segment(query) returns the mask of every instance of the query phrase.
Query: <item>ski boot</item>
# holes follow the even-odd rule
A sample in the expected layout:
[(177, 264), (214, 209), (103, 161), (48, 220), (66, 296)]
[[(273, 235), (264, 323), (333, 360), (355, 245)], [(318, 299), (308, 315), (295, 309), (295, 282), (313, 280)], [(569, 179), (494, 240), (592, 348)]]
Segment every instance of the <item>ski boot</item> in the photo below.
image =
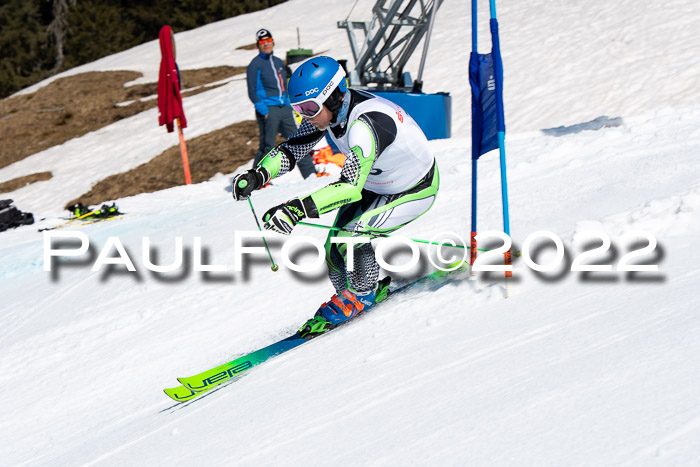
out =
[(322, 304), (312, 319), (309, 320), (298, 330), (302, 337), (307, 338), (311, 338), (323, 333), (335, 326), (354, 317), (361, 312), (370, 308), (374, 305), (375, 301), (376, 290), (360, 294), (349, 289), (346, 289), (339, 294), (333, 295), (329, 301)]
[(124, 213), (119, 212), (118, 208), (114, 202), (112, 205), (104, 204), (102, 206), (99, 210), (95, 210), (94, 215), (89, 217), (92, 217), (99, 219), (105, 219), (110, 217), (114, 217), (118, 215), (122, 215)]
[(302, 338), (310, 339), (328, 331), (331, 327), (331, 323), (318, 313), (317, 315), (307, 321), (298, 331)]
[(375, 295), (375, 303), (379, 303), (385, 300), (390, 295), (389, 286), (391, 281), (391, 277), (387, 276), (378, 282), (377, 289)]
[(389, 286), (392, 279), (388, 276), (378, 282), (376, 290), (372, 293), (359, 294), (348, 289), (344, 290), (340, 295), (334, 295), (329, 302), (323, 304), (312, 318), (305, 323), (299, 330), (301, 337), (309, 339), (326, 332), (336, 325), (348, 320), (356, 315), (361, 311), (366, 310), (375, 304), (384, 301), (389, 295)]
[(85, 207), (82, 203), (78, 202), (68, 208), (69, 211), (73, 213), (74, 218), (78, 218), (87, 214), (90, 212), (89, 208)]

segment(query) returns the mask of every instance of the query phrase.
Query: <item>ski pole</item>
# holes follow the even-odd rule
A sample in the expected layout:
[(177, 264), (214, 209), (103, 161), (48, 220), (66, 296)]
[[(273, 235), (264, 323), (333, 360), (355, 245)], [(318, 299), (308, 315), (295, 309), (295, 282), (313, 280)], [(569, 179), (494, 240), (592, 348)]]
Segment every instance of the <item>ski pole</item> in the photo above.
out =
[[(297, 225), (302, 225), (310, 227), (321, 228), (336, 231), (359, 234), (363, 234), (374, 237), (389, 238), (391, 237), (391, 235), (382, 233), (363, 231), (356, 231), (329, 226), (318, 224), (309, 223), (303, 222), (298, 222)], [(435, 242), (419, 239), (409, 238), (412, 242), (442, 246), (464, 249), (469, 249), (470, 247), (462, 245), (453, 245)], [(480, 251), (491, 251), (484, 249), (477, 249)]]
[[(271, 268), (274, 273), (280, 268), (275, 263), (273, 259), (268, 245), (264, 236), (263, 235), (262, 239), (272, 264)], [(253, 206), (252, 204), (251, 197), (248, 197), (248, 202), (259, 230), (262, 232), (262, 229), (259, 222)]]
[(71, 223), (96, 213), (98, 211), (91, 211), (89, 212), (84, 214), (78, 217), (76, 217), (66, 222), (54, 227), (46, 228), (39, 229), (38, 231), (41, 232), (45, 231), (58, 229), (63, 227)]

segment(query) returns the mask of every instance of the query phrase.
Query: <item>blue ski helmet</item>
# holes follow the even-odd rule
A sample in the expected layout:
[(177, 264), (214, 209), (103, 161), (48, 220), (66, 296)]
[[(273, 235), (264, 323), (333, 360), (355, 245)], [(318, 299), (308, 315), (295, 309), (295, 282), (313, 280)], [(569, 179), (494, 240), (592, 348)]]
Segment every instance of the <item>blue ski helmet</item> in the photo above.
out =
[[(348, 86), (345, 71), (337, 61), (327, 56), (320, 56), (309, 59), (296, 69), (289, 80), (288, 91), (292, 106), (303, 116), (312, 117), (320, 111), (320, 107), (325, 103), (334, 114), (338, 109)], [(328, 100), (334, 94), (334, 99)]]

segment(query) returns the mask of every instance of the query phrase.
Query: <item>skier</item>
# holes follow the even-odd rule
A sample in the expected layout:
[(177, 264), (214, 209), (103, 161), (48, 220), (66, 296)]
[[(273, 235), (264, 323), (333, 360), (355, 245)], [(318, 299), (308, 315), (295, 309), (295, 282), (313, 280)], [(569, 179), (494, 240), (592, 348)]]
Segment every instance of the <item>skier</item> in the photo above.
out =
[(247, 199), (253, 191), (262, 187), (270, 180), (289, 172), (327, 133), (346, 157), (339, 180), (307, 196), (292, 199), (268, 210), (263, 216), (265, 228), (288, 235), (297, 223), (305, 218), (318, 218), (320, 214), (339, 209), (333, 226), (343, 230), (330, 230), (325, 246), (329, 276), (336, 292), (300, 330), (303, 336), (321, 333), (371, 307), (387, 292), (378, 280), (379, 268), (370, 243), (357, 244), (353, 249), (354, 271), (348, 271), (346, 261), (348, 254), (345, 243), (331, 243), (332, 238), (392, 232), (421, 216), (432, 206), (439, 186), (439, 176), (436, 162), (422, 131), (412, 118), (398, 105), (368, 92), (348, 88), (345, 70), (333, 58), (320, 56), (308, 60), (295, 70), (289, 82), (289, 93), (292, 106), (304, 118), (300, 127), (287, 141), (272, 149), (257, 166), (233, 178), (232, 193), (236, 200)]

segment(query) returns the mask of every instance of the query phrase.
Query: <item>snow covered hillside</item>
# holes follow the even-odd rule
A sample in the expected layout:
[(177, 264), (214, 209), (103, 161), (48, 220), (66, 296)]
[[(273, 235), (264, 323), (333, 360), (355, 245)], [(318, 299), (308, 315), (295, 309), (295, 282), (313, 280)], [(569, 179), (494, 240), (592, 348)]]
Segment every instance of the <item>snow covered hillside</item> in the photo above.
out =
[[(8, 194), (20, 207), (48, 220), (0, 234), (0, 465), (700, 465), (700, 309), (696, 286), (700, 277), (700, 104), (696, 30), (700, 20), (700, 6), (691, 0), (665, 2), (536, 2), (499, 4), (504, 67), (511, 230), (518, 249), (533, 232), (547, 230), (562, 240), (566, 253), (560, 267), (541, 274), (517, 257), (510, 299), (504, 298), (505, 282), (495, 273), (454, 281), (436, 290), (408, 293), (346, 327), (250, 371), (245, 377), (187, 406), (174, 404), (161, 390), (177, 384), (175, 377), (194, 374), (266, 345), (294, 331), (333, 291), (322, 270), (300, 275), (284, 267), (273, 273), (264, 253), (243, 272), (233, 271), (235, 232), (258, 229), (247, 204), (231, 201), (228, 173), (203, 183), (117, 200), (126, 218), (68, 230), (87, 234), (91, 249), (79, 258), (62, 258), (45, 272), (45, 237), (36, 228), (55, 224), (64, 204), (104, 177), (130, 169), (178, 142), (158, 126), (156, 111), (147, 111), (0, 169), (0, 182), (42, 170), (52, 170), (54, 177)], [(453, 97), (453, 138), (432, 142), (441, 172), (441, 189), (432, 210), (400, 233), (425, 240), (447, 230), (468, 237), (470, 200), (468, 55), (470, 48), (470, 8), (463, 2), (445, 0), (437, 19), (425, 75), (426, 91), (450, 91)], [(334, 23), (347, 17), (352, 4), (315, 0), (292, 0), (273, 8), (176, 35), (181, 68), (246, 64), (256, 52), (233, 50), (251, 42), (257, 27), (268, 27), (276, 37), (278, 53), (296, 46), (296, 26), (302, 27), (302, 45), (349, 59), (347, 39)], [(253, 117), (242, 80), (233, 80), (225, 86), (185, 99), (190, 138)], [(501, 229), (498, 158), (486, 155), (479, 163), (479, 230)], [(141, 82), (155, 81), (160, 49), (155, 41), (67, 72), (124, 69), (143, 71)], [(271, 206), (327, 184), (328, 178), (303, 181), (296, 171), (251, 198), (259, 215)], [(591, 233), (604, 233), (612, 242), (611, 252), (597, 254), (585, 263), (613, 265), (608, 272), (571, 272), (571, 265), (581, 252), (601, 245)], [(137, 272), (118, 266), (90, 269), (113, 236), (123, 245)], [(183, 238), (184, 265), (171, 273), (153, 273), (145, 267), (143, 237), (150, 238), (151, 260), (164, 266), (176, 260), (176, 237)], [(621, 258), (647, 244), (642, 234), (659, 243), (631, 264), (657, 264), (657, 272), (619, 272)], [(224, 266), (227, 271), (197, 272), (197, 238), (201, 239), (202, 264)], [(530, 248), (538, 264), (553, 262), (553, 247)], [(371, 1), (359, 0), (350, 19), (368, 19)], [(298, 227), (292, 236), (326, 237), (323, 230)], [(76, 169), (87, 156), (98, 170), (75, 177)], [(488, 49), (485, 2), (480, 49)], [(586, 124), (605, 115), (614, 126)], [(279, 263), (282, 239), (270, 242)]]

